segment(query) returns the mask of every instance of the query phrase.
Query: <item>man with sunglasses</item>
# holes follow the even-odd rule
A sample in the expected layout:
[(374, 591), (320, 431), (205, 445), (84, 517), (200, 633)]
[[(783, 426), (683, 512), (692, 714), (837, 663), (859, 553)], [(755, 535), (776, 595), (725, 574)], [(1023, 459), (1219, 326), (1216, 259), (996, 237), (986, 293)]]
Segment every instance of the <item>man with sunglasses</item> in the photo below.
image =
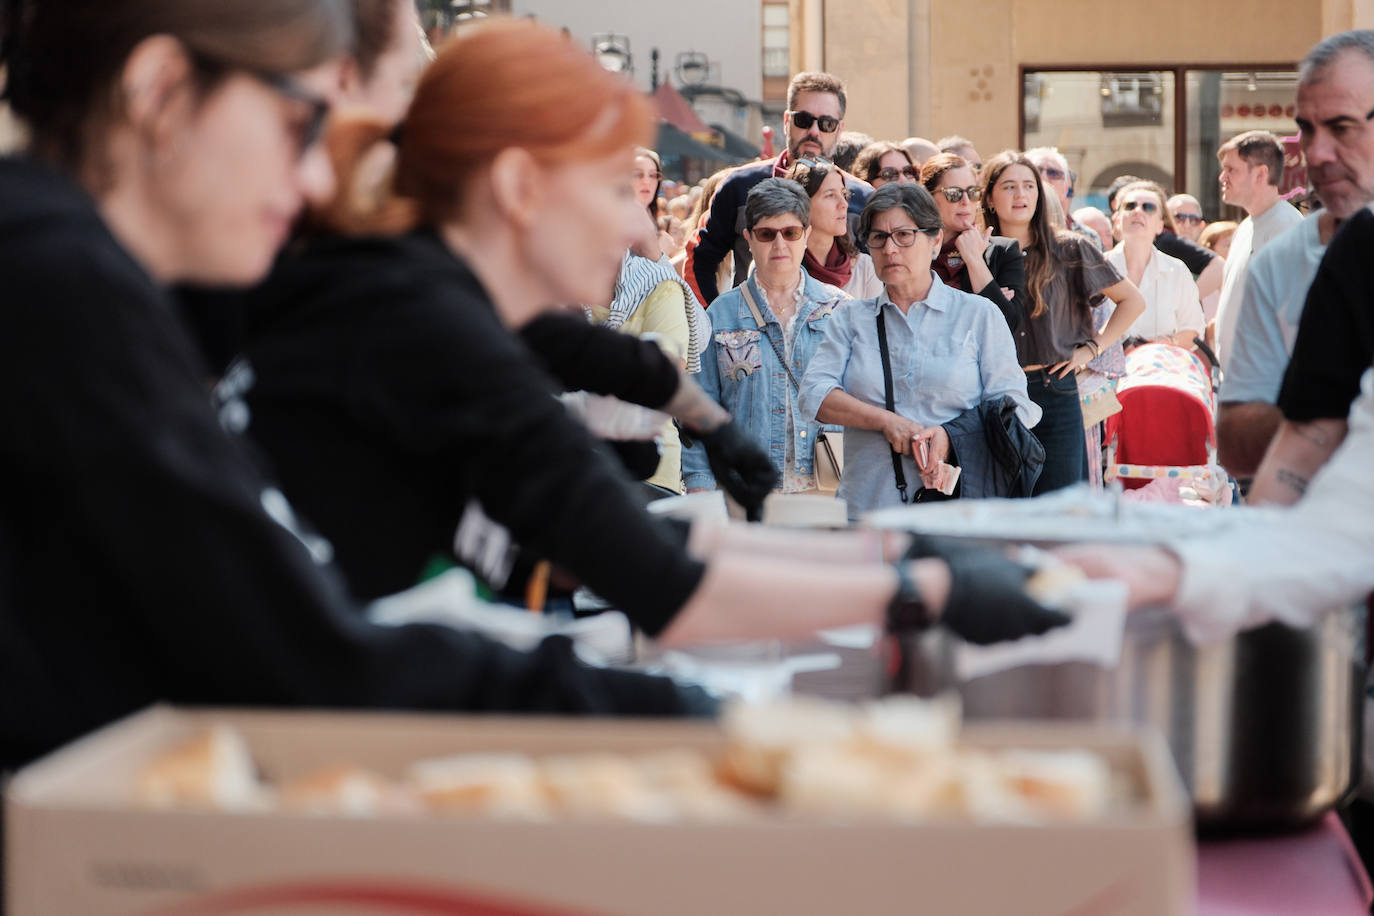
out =
[[(704, 304), (708, 305), (720, 294), (715, 272), (727, 254), (734, 255), (733, 285), (738, 286), (748, 275), (752, 255), (743, 234), (745, 202), (750, 191), (766, 178), (784, 176), (794, 161), (810, 158), (830, 159), (844, 125), (846, 94), (844, 83), (837, 77), (824, 72), (802, 72), (793, 77), (788, 88), (788, 109), (784, 114), (784, 130), (788, 147), (775, 158), (737, 169), (721, 185), (711, 205), (708, 219), (692, 258), (692, 269)], [(873, 189), (866, 183), (846, 174), (845, 181), (850, 194), (849, 210), (851, 226), (856, 220)]]
[(1168, 199), (1167, 206), (1175, 221), (1179, 236), (1196, 242), (1206, 225), (1206, 221), (1202, 216), (1200, 202), (1190, 194), (1181, 193), (1174, 195)]
[(1056, 147), (1038, 147), (1026, 151), (1025, 155), (1035, 166), (1044, 184), (1054, 191), (1064, 213), (1066, 228), (1087, 238), (1095, 244), (1100, 244), (1100, 240), (1096, 233), (1078, 223), (1073, 217), (1071, 203), (1074, 177), (1066, 159)]

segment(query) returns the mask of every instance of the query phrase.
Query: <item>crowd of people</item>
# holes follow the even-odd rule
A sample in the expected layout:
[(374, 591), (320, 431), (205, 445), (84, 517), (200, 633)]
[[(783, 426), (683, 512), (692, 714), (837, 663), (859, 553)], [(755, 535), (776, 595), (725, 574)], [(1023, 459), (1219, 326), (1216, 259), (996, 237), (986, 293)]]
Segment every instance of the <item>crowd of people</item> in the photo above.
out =
[[(1101, 476), (1083, 396), (1120, 376), (1121, 347), (1157, 343), (1189, 350), (1207, 339), (1206, 302), (1216, 280), (1219, 355), (1246, 386), (1238, 399), (1223, 388), (1222, 448), (1257, 455), (1256, 496), (1293, 502), (1338, 448), (1374, 343), (1362, 243), (1374, 227), (1374, 143), (1364, 112), (1374, 105), (1374, 35), (1348, 32), (1315, 48), (1300, 74), (1299, 125), (1320, 210), (1304, 219), (1276, 194), (1283, 160), (1273, 136), (1244, 134), (1220, 148), (1223, 197), (1246, 210), (1226, 260), (1192, 241), (1189, 201), (1134, 178), (1114, 187), (1112, 216), (1067, 210), (1074, 176), (1057, 150), (1006, 151), (984, 161), (967, 138), (854, 143), (848, 170), (832, 158), (845, 127), (846, 86), (832, 73), (798, 73), (789, 86), (784, 151), (665, 201), (649, 100), (558, 33), (528, 21), (491, 21), (429, 50), (409, 0), (78, 0), (9, 3), (4, 32), (5, 98), (28, 132), (23, 151), (0, 160), (0, 266), (10, 291), (0, 322), (5, 343), (0, 542), (0, 771), (151, 702), (710, 715), (715, 699), (665, 678), (587, 665), (557, 636), (524, 653), (450, 626), (370, 622), (365, 602), (405, 590), (442, 566), (463, 565), (508, 601), (543, 593), (538, 568), (552, 564), (561, 583), (590, 588), (663, 643), (813, 635), (819, 628), (864, 623), (900, 631), (937, 625), (984, 644), (1044, 632), (1068, 620), (1025, 594), (1026, 568), (1001, 553), (884, 531), (797, 532), (650, 514), (648, 499), (720, 487), (752, 518), (767, 498), (820, 491), (818, 442), (844, 437), (840, 492), (852, 521), (879, 507), (955, 498), (1028, 497)], [(1084, 559), (1097, 573), (1164, 569), (1136, 590), (1198, 594), (1187, 550)], [(1369, 540), (1367, 527), (1339, 528), (1323, 562)], [(1357, 419), (1339, 467), (1368, 452), (1368, 419)], [(1331, 474), (1312, 483), (1329, 500)]]

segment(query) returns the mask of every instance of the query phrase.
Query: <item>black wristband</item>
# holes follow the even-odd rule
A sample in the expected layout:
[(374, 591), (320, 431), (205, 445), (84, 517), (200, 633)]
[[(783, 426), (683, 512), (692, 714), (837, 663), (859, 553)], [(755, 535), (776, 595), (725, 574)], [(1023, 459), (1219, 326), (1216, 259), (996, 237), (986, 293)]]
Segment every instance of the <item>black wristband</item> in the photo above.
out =
[(924, 599), (914, 581), (909, 574), (905, 560), (900, 560), (892, 567), (898, 578), (898, 588), (889, 603), (886, 612), (885, 625), (887, 633), (902, 634), (926, 630), (931, 624), (930, 613)]

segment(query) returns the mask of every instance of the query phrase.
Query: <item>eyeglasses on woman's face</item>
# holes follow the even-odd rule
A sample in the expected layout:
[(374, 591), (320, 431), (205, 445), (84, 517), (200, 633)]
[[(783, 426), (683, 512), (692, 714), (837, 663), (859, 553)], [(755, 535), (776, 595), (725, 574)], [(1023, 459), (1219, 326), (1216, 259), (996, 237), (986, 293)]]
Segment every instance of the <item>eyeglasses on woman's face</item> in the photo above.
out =
[(1199, 214), (1180, 212), (1174, 214), (1174, 219), (1179, 222), (1194, 224), (1199, 224), (1203, 222), (1203, 217)]
[(243, 72), (282, 98), (300, 107), (302, 114), (293, 120), (289, 126), (298, 158), (303, 158), (322, 138), (331, 110), (330, 101), (308, 89), (291, 76), (283, 73), (236, 66), (197, 51), (188, 51), (195, 65), (206, 74), (220, 74), (232, 71)]
[(764, 244), (772, 244), (780, 233), (785, 241), (792, 242), (800, 240), (804, 234), (804, 227), (800, 225), (794, 225), (781, 228), (764, 227), (760, 226), (749, 230), (752, 238)]
[(870, 251), (885, 249), (890, 238), (899, 248), (906, 248), (914, 245), (918, 236), (923, 234), (933, 238), (941, 232), (940, 228), (930, 229), (925, 229), (917, 227), (904, 227), (888, 232), (877, 230), (870, 231), (865, 239)]
[(939, 191), (949, 203), (957, 203), (964, 199), (965, 195), (971, 202), (977, 202), (981, 200), (983, 195), (982, 189), (977, 186), (970, 186), (966, 187), (947, 187), (939, 189)]
[(1053, 166), (1040, 166), (1038, 170), (1041, 176), (1048, 181), (1059, 181), (1066, 178), (1066, 173), (1062, 170)]
[(1159, 206), (1156, 202), (1150, 201), (1127, 200), (1122, 203), (1120, 209), (1124, 212), (1132, 212), (1138, 208), (1146, 214), (1154, 214), (1159, 210)]

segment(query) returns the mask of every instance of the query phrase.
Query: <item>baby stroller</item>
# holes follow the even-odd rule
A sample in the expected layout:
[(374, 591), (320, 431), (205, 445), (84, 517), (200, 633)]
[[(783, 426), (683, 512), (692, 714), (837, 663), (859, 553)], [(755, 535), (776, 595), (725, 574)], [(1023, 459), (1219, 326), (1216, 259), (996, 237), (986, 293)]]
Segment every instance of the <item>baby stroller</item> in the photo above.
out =
[(1108, 481), (1119, 479), (1125, 489), (1141, 488), (1161, 479), (1184, 485), (1202, 484), (1209, 490), (1224, 482), (1224, 472), (1216, 466), (1215, 418), (1217, 398), (1217, 361), (1207, 346), (1199, 343), (1199, 349), (1211, 362), (1210, 368), (1197, 353), (1169, 344), (1147, 343), (1130, 350), (1126, 358), (1126, 375), (1118, 384), (1116, 395), (1123, 409), (1105, 420), (1104, 448), (1106, 456), (1104, 477)]

